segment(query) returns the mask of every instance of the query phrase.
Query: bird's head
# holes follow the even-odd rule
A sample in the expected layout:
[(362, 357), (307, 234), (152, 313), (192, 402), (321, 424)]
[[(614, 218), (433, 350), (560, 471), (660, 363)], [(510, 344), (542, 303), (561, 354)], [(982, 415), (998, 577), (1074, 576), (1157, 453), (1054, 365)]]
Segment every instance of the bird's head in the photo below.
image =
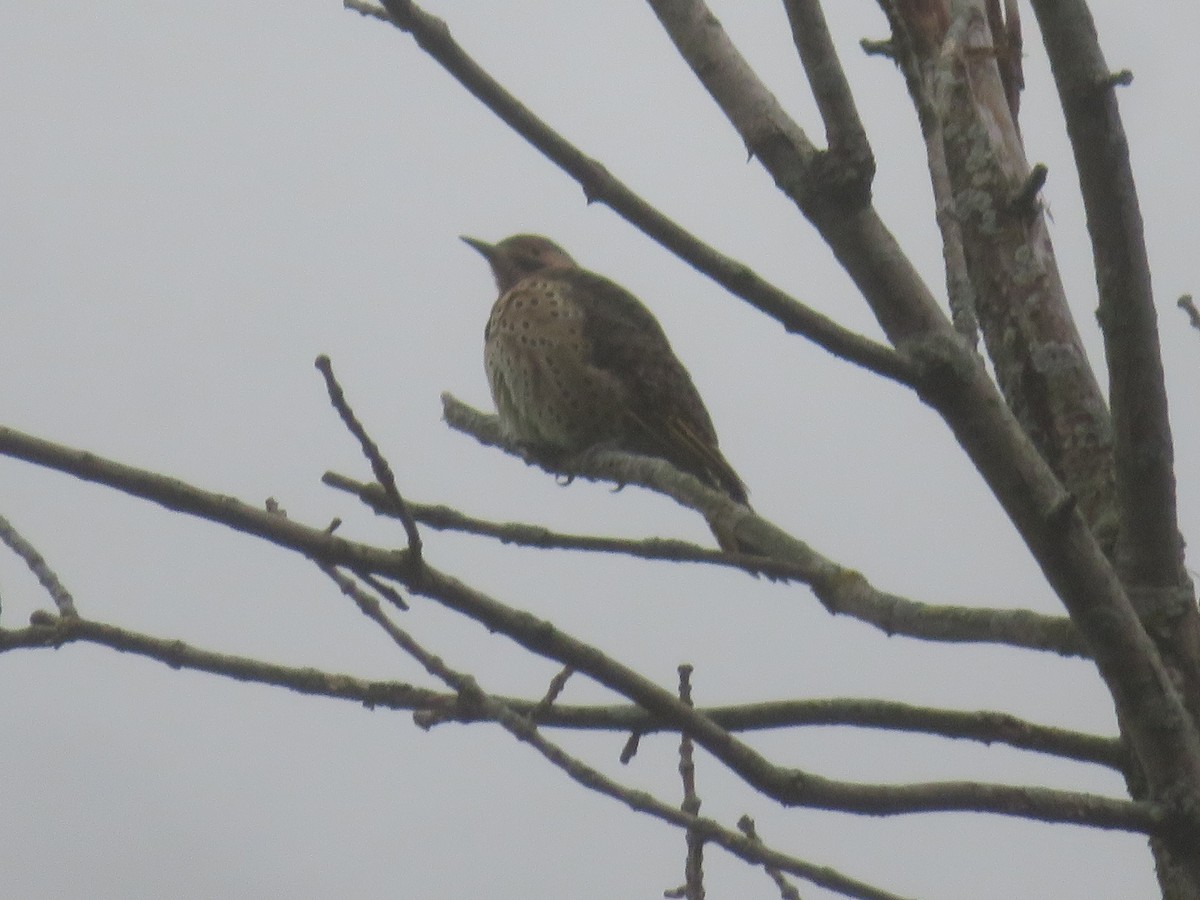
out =
[(576, 268), (576, 263), (563, 249), (545, 237), (529, 234), (517, 234), (493, 245), (464, 235), (461, 239), (484, 256), (490, 264), (498, 289), (503, 294), (524, 278), (539, 271), (552, 268)]

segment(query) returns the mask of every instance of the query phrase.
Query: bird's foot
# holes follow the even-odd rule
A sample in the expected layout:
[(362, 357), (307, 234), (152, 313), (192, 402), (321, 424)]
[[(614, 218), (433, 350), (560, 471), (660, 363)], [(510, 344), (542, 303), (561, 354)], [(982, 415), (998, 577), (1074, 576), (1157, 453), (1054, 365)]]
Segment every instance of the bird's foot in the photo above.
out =
[[(567, 470), (584, 470), (594, 468), (600, 454), (615, 451), (623, 451), (620, 441), (613, 439), (599, 442), (590, 446), (563, 459), (563, 468)], [(617, 481), (611, 490), (615, 493), (622, 490), (625, 486), (625, 482)], [(574, 476), (564, 476), (568, 479), (565, 483), (570, 483)]]

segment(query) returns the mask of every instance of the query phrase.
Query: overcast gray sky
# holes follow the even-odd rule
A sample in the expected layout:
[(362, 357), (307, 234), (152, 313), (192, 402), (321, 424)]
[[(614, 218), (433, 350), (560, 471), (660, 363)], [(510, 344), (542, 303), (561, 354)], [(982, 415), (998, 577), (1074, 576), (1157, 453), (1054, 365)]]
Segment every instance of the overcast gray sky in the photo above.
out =
[[(326, 3), (0, 2), (0, 368), (0, 422), (257, 503), (274, 496), (295, 519), (321, 525), (340, 515), (345, 534), (397, 545), (403, 535), (318, 483), (327, 468), (367, 477), (365, 464), (329, 409), (312, 358), (326, 352), (409, 495), (487, 516), (592, 532), (710, 539), (701, 520), (646, 492), (555, 481), (444, 427), (438, 394), (489, 404), (480, 343), (494, 288), (483, 262), (456, 238), (543, 231), (651, 305), (695, 379), (759, 511), (884, 588), (930, 602), (1061, 610), (944, 425), (905, 390), (869, 377), (782, 330), (637, 234), (528, 148), (396, 30)], [(181, 671), (76, 645), (0, 657), (0, 863), (8, 896), (28, 898), (655, 897), (682, 880), (682, 835), (575, 786), (495, 728), (445, 726), (424, 734), (407, 717)], [(1010, 650), (924, 645), (826, 615), (806, 589), (757, 582), (735, 573), (564, 553), (547, 555), (431, 532), (428, 558), (502, 600), (531, 610), (670, 686), (679, 662), (693, 662), (696, 702), (860, 695), (966, 709), (1002, 709), (1045, 723), (1113, 734), (1110, 700), (1089, 665)], [(429, 3), (474, 56), (548, 121), (685, 226), (845, 324), (877, 336), (870, 314), (824, 246), (743, 149), (642, 3), (513, 3)], [(51, 561), (89, 618), (274, 661), (428, 683), (311, 565), (242, 536), (11, 460), (0, 460), (0, 508)], [(961, 814), (881, 820), (784, 810), (740, 788), (701, 753), (698, 776), (704, 811), (730, 825), (749, 812), (770, 844), (902, 893), (936, 898), (1149, 897), (1157, 890), (1142, 838)], [(1200, 338), (1174, 306), (1179, 293), (1195, 291), (1200, 123), (1193, 58), (1200, 11), (1192, 1), (1164, 0), (1132, 15), (1124, 2), (1093, 3), (1110, 65), (1136, 73), (1120, 94), (1146, 218), (1174, 416), (1184, 535), (1200, 540), (1198, 372)], [(816, 730), (751, 738), (778, 759), (830, 776), (874, 781), (972, 778), (1122, 794), (1116, 775), (1003, 750), (861, 731)], [(901, 78), (889, 62), (863, 57), (857, 40), (886, 34), (875, 2), (838, 0), (827, 10), (878, 156), (877, 205), (937, 292), (943, 283), (919, 136)], [(1027, 82), (1022, 121), (1030, 158), (1050, 165), (1046, 197), (1065, 281), (1094, 361), (1102, 366), (1088, 250), (1076, 185), (1043, 54), (1026, 9)], [(403, 620), (450, 664), (473, 670), (486, 689), (540, 697), (554, 669), (423, 600)], [(778, 3), (713, 2), (733, 38), (814, 138), (819, 131)], [(553, 736), (621, 779), (677, 801), (676, 740), (649, 738), (629, 768), (616, 764), (623, 736)], [(15, 627), (48, 601), (18, 561), (0, 553), (2, 621)], [(710, 897), (774, 896), (764, 875), (711, 849), (706, 864)], [(605, 697), (576, 678), (564, 701)]]

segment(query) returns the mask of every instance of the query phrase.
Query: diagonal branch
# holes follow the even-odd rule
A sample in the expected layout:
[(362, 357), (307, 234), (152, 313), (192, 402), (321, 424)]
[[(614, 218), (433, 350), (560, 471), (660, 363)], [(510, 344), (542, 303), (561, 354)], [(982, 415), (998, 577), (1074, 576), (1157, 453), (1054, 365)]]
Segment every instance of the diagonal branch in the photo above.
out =
[(903, 350), (907, 341), (945, 326), (945, 318), (924, 282), (866, 198), (846, 195), (836, 178), (827, 177), (822, 156), (777, 101), (730, 40), (713, 13), (702, 0), (647, 0), (678, 51), (741, 137), (746, 146), (816, 228), (859, 289), (892, 343)]
[(296, 551), (312, 558), (365, 571), (402, 571), (406, 577), (414, 572), (407, 550), (386, 550), (342, 539), (323, 529), (315, 529), (268, 510), (246, 504), (233, 497), (202, 490), (177, 479), (103, 458), (95, 454), (28, 435), (0, 425), (0, 455), (21, 459), (36, 465), (70, 474), (83, 480), (104, 485), (158, 504), (168, 509), (202, 518)]
[(422, 563), (422, 541), (414, 520), (403, 497), (400, 493), (391, 467), (352, 410), (341, 386), (333, 372), (330, 358), (322, 353), (315, 361), (316, 368), (322, 373), (330, 400), (343, 423), (359, 443), (361, 451), (367, 459), (378, 482), (388, 497), (391, 506), (405, 531), (413, 564), (419, 567)]
[(28, 540), (23, 537), (5, 517), (0, 516), (0, 541), (6, 545), (25, 562), (27, 566), (50, 596), (62, 616), (71, 617), (78, 616), (73, 597), (41, 554)]
[(716, 251), (656, 209), (591, 158), (550, 128), (468, 56), (452, 37), (444, 21), (403, 0), (386, 0), (387, 13), (361, 0), (343, 0), (346, 8), (390, 22), (413, 36), (420, 47), (507, 124), (555, 164), (580, 183), (589, 202), (601, 202), (683, 260), (794, 333), (801, 334), (834, 355), (901, 383), (911, 384), (912, 370), (908, 363), (891, 348), (849, 330), (767, 282), (743, 264)]
[(710, 840), (745, 861), (787, 871), (843, 895), (864, 900), (900, 900), (896, 895), (849, 877), (829, 867), (819, 866), (782, 854), (687, 809), (678, 810), (643, 791), (625, 787), (543, 737), (533, 719), (512, 709), (501, 699), (484, 691), (473, 676), (453, 669), (387, 617), (377, 599), (362, 590), (350, 579), (331, 567), (321, 567), (354, 600), (364, 614), (382, 628), (396, 644), (454, 692), (464, 704), (480, 709), (519, 741), (532, 747), (549, 762), (584, 787), (617, 800), (638, 811), (683, 828), (689, 840), (701, 846)]
[(440, 707), (452, 700), (443, 693), (401, 682), (368, 680), (341, 673), (327, 672), (311, 667), (298, 667), (272, 663), (236, 654), (227, 654), (196, 647), (175, 638), (162, 638), (83, 618), (35, 613), (30, 626), (22, 629), (0, 629), (0, 653), (19, 649), (56, 648), (73, 643), (89, 643), (157, 661), (177, 670), (185, 669), (213, 674), (239, 681), (281, 687), (302, 694), (351, 701), (371, 708), (380, 707), (398, 710), (416, 710)]
[[(489, 523), (444, 507), (413, 504), (414, 515), (427, 525), (487, 535), (516, 545), (622, 553), (645, 559), (698, 562), (736, 567), (776, 579), (799, 581), (809, 586), (830, 613), (848, 615), (892, 635), (946, 642), (988, 642), (1085, 658), (1089, 653), (1074, 624), (1068, 618), (1027, 611), (927, 604), (875, 588), (859, 571), (838, 564), (788, 535), (787, 555), (769, 559), (706, 549), (685, 542), (660, 539), (633, 540), (564, 534), (524, 523)], [(626, 454), (609, 453), (578, 461), (579, 465), (562, 475), (637, 484), (671, 495), (661, 479), (666, 478), (678, 489), (688, 490), (690, 479), (658, 461)], [(447, 395), (443, 398), (447, 423), (482, 442), (521, 458), (521, 448), (507, 439), (494, 416), (484, 414)], [(326, 473), (323, 480), (338, 489), (352, 491), (381, 515), (391, 513), (379, 489), (334, 473)], [(757, 527), (761, 537), (774, 527), (762, 519)]]

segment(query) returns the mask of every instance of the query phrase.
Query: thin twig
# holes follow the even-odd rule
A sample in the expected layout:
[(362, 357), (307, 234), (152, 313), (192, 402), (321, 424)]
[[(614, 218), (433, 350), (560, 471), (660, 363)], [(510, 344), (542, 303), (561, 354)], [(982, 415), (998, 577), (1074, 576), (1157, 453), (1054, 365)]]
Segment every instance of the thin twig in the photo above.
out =
[(408, 510), (406, 502), (400, 493), (390, 466), (377, 445), (369, 435), (350, 407), (343, 390), (334, 375), (329, 357), (322, 355), (317, 357), (315, 365), (324, 378), (331, 402), (345, 425), (358, 442), (374, 473), (390, 500), (405, 530), (412, 564), (418, 572), (423, 564), (421, 538), (415, 522)]
[(627, 765), (636, 755), (640, 746), (640, 742), (643, 732), (634, 729), (629, 735), (619, 755), (619, 760), (622, 765)]
[(355, 575), (374, 590), (398, 608), (405, 611), (409, 609), (408, 603), (394, 587), (382, 581), (372, 573), (360, 569), (355, 571)]
[[(787, 880), (782, 871), (775, 867), (765, 866), (765, 870), (775, 883), (780, 892), (781, 900), (801, 900), (800, 894), (794, 886)], [(758, 842), (762, 840), (757, 833), (754, 820), (748, 815), (743, 815), (737, 822), (738, 827), (750, 840)]]
[(378, 707), (399, 710), (414, 710), (453, 704), (453, 698), (443, 693), (416, 687), (403, 682), (366, 680), (342, 673), (325, 672), (311, 667), (296, 667), (270, 663), (244, 656), (216, 652), (195, 647), (178, 639), (157, 637), (82, 618), (49, 616), (24, 629), (0, 629), (0, 653), (20, 649), (57, 648), (70, 643), (88, 643), (160, 662), (174, 670), (189, 670), (209, 673), (239, 681), (281, 687), (302, 694), (349, 701), (370, 708)]
[(1014, 195), (1010, 202), (1010, 209), (1015, 213), (1025, 219), (1032, 219), (1040, 213), (1041, 209), (1038, 196), (1044, 187), (1048, 176), (1048, 167), (1042, 163), (1037, 163), (1032, 167), (1026, 180), (1019, 191)]
[(71, 595), (54, 571), (49, 567), (44, 558), (30, 542), (25, 539), (5, 517), (0, 516), (0, 540), (22, 559), (51, 597), (61, 615), (67, 617), (78, 617), (78, 613)]
[(552, 679), (545, 694), (532, 711), (532, 717), (535, 721), (541, 719), (554, 705), (564, 689), (569, 679), (575, 672), (574, 668), (570, 666), (564, 666)]
[(1191, 326), (1196, 329), (1200, 330), (1200, 310), (1198, 310), (1191, 294), (1184, 294), (1178, 299), (1177, 304), (1179, 308), (1183, 310), (1188, 315)]
[[(705, 893), (703, 882), (703, 859), (704, 841), (702, 836), (689, 829), (685, 834), (686, 841), (685, 882), (679, 895), (691, 900), (703, 900)], [(699, 816), (701, 801), (696, 789), (694, 746), (689, 734), (685, 731), (680, 735), (679, 770), (683, 787), (682, 811), (693, 816)], [(693, 708), (690, 678), (693, 668), (689, 663), (678, 666), (680, 701)]]

